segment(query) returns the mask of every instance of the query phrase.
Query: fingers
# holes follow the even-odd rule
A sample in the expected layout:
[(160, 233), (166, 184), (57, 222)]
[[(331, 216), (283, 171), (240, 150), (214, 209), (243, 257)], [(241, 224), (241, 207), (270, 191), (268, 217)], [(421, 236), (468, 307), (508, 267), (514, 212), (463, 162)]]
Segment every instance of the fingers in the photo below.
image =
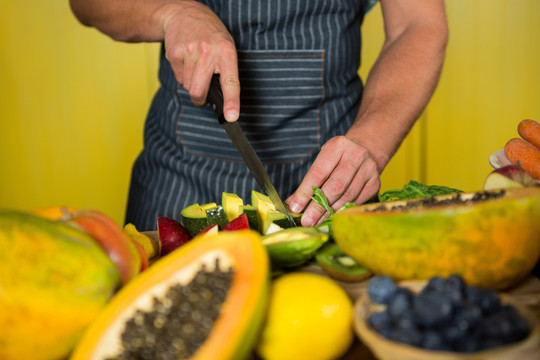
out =
[(238, 70), (237, 53), (234, 44), (226, 43), (220, 48), (219, 53), (223, 61), (216, 66), (215, 73), (220, 73), (220, 83), (223, 95), (224, 103), (223, 109), (225, 118), (227, 121), (232, 122), (238, 120), (240, 108), (240, 84)]
[(297, 191), (287, 199), (292, 211), (301, 212), (303, 208), (302, 226), (313, 226), (329, 215), (317, 202), (310, 201), (309, 197), (313, 195), (312, 186), (319, 187), (325, 195), (330, 206), (336, 211), (349, 201), (358, 204), (364, 203), (377, 193), (380, 187), (380, 180), (375, 161), (371, 158), (366, 149), (343, 136), (332, 138), (322, 149), (319, 155), (303, 180)]
[(289, 206), (293, 212), (301, 212), (308, 204), (313, 193), (312, 188), (314, 186), (319, 188), (324, 184), (328, 177), (338, 164), (341, 159), (343, 149), (337, 149), (334, 154), (332, 150), (339, 146), (334, 137), (324, 145), (299, 186), (295, 192), (288, 200)]
[(338, 210), (348, 202), (351, 202), (357, 204), (362, 204), (369, 200), (378, 193), (381, 184), (376, 164), (372, 159), (367, 156), (352, 181), (349, 187), (342, 195), (342, 196), (335, 201), (332, 206), (334, 210)]
[(217, 44), (212, 47), (210, 45), (198, 44), (194, 48), (184, 52), (183, 56), (176, 58), (174, 65), (169, 58), (174, 70), (177, 80), (189, 94), (194, 104), (200, 107), (206, 105), (206, 99), (212, 76), (216, 73), (220, 73), (220, 82), (222, 89), (224, 101), (224, 113), (227, 121), (236, 121), (238, 118), (240, 102), (240, 85), (238, 73), (236, 49), (233, 44), (226, 42), (227, 43)]
[(194, 105), (201, 107), (206, 105), (206, 99), (212, 75), (216, 73), (220, 73), (224, 102), (224, 108), (225, 118), (229, 121), (236, 121), (238, 117), (240, 104), (240, 84), (239, 80), (236, 48), (232, 37), (220, 19), (208, 8), (201, 4), (193, 3), (185, 12), (180, 15), (171, 18), (167, 25), (165, 36), (165, 55), (171, 65), (176, 79), (190, 95)]
[(233, 69), (225, 70), (221, 73), (220, 78), (220, 82), (222, 89), (224, 100), (224, 115), (226, 120), (230, 122), (237, 121), (239, 117), (240, 105), (240, 84), (236, 65)]

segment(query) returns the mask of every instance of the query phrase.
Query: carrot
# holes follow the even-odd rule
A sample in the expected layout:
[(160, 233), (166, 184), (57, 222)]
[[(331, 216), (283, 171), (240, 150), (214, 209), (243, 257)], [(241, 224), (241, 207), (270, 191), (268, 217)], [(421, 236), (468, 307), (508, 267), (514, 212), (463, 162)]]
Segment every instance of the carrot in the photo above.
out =
[(523, 139), (519, 138), (512, 138), (505, 144), (504, 151), (506, 156), (511, 162), (520, 166), (525, 171), (532, 175), (535, 179), (540, 180), (540, 149)]
[(518, 125), (518, 132), (521, 137), (533, 145), (540, 149), (540, 123), (530, 119), (526, 119), (521, 121)]

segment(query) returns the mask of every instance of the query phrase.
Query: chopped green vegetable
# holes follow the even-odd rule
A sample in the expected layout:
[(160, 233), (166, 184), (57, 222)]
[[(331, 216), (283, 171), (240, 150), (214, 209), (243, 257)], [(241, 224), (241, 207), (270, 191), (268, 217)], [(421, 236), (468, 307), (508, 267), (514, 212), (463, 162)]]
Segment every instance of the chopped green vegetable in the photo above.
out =
[(311, 199), (323, 207), (329, 214), (329, 217), (333, 215), (334, 211), (330, 206), (326, 197), (323, 193), (322, 190), (314, 186), (312, 187), (314, 195), (314, 196), (309, 198)]
[(344, 204), (337, 212), (356, 206), (357, 206), (356, 204), (349, 202), (348, 202)]
[(381, 193), (379, 197), (380, 202), (385, 202), (399, 200), (415, 199), (439, 195), (455, 193), (460, 193), (464, 191), (456, 189), (443, 186), (433, 185), (425, 185), (416, 181), (412, 180), (402, 188), (404, 189), (391, 190)]
[(329, 214), (321, 223), (315, 227), (320, 231), (327, 233), (331, 236), (332, 234), (331, 218), (334, 213), (338, 212), (350, 207), (357, 206), (353, 203), (349, 202), (343, 205), (339, 210), (335, 211), (331, 208), (326, 197), (321, 189), (314, 186), (312, 187), (314, 196), (310, 198), (317, 203), (323, 207)]

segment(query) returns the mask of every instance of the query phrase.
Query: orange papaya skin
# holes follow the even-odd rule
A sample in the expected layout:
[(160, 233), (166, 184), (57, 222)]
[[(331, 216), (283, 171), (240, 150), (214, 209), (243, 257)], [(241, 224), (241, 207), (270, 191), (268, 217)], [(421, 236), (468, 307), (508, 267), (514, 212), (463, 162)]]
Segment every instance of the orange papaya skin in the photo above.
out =
[(121, 289), (86, 333), (73, 354), (71, 360), (82, 360), (99, 359), (110, 355), (111, 345), (120, 335), (123, 324), (118, 319), (128, 316), (135, 308), (134, 302), (139, 302), (145, 297), (152, 297), (148, 290), (182, 276), (182, 272), (198, 263), (201, 258), (218, 254), (229, 260), (233, 264), (234, 277), (226, 299), (221, 308), (221, 314), (214, 324), (210, 335), (192, 358), (192, 360), (205, 359), (221, 360), (232, 359), (247, 359), (252, 351), (261, 328), (266, 310), (270, 276), (268, 255), (261, 242), (260, 235), (250, 229), (233, 232), (223, 232), (196, 237), (186, 244), (159, 260)]
[(118, 268), (124, 285), (137, 275), (141, 270), (141, 258), (136, 246), (130, 238), (123, 232), (122, 228), (109, 217), (101, 212), (96, 210), (80, 210), (70, 214), (66, 221), (76, 225), (81, 228), (93, 237), (101, 246)]
[(21, 359), (65, 359), (73, 349), (87, 327), (98, 315), (120, 284), (120, 276), (115, 266), (97, 243), (87, 233), (66, 224), (53, 221), (25, 213), (7, 210), (0, 210), (0, 330), (0, 360)]
[(454, 205), (404, 211), (394, 211), (379, 213), (364, 211), (380, 204), (369, 204), (345, 210), (336, 214), (332, 219), (333, 233), (336, 243), (348, 254), (374, 273), (387, 275), (397, 280), (426, 280), (433, 276), (461, 275), (468, 284), (498, 289), (508, 288), (516, 284), (531, 272), (540, 255), (540, 189), (534, 188), (507, 189), (504, 198), (466, 205)]

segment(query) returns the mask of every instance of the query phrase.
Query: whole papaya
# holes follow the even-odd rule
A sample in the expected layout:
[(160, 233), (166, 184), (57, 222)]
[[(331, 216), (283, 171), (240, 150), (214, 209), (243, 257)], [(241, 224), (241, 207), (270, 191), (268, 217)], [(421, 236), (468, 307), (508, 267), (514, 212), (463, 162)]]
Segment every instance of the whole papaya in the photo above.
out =
[(108, 301), (121, 283), (120, 275), (115, 265), (99, 245), (89, 234), (66, 223), (54, 221), (26, 213), (9, 210), (0, 210), (0, 329), (0, 359), (54, 359), (67, 358), (87, 327)]

